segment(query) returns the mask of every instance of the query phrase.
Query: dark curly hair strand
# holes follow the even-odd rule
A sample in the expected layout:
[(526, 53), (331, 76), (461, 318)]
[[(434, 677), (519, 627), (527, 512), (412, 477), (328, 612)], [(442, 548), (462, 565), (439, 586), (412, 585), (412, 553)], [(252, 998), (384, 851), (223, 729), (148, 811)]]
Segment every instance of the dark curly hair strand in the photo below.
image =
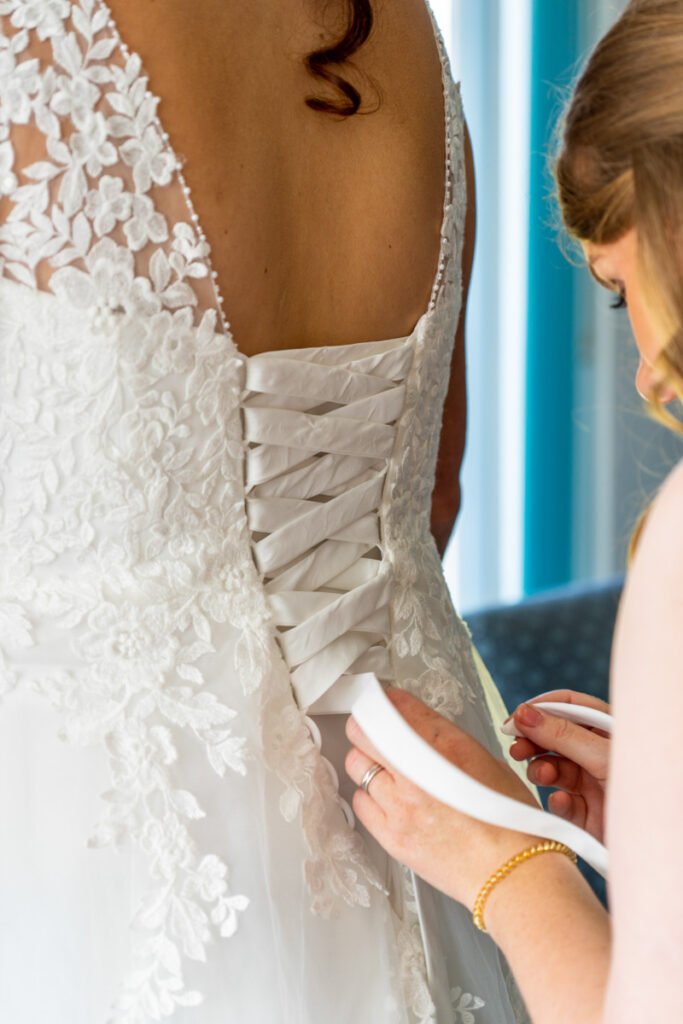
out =
[(314, 111), (345, 117), (355, 115), (359, 111), (362, 99), (358, 90), (348, 81), (332, 70), (330, 66), (338, 66), (348, 61), (351, 57), (367, 40), (373, 28), (374, 18), (371, 0), (346, 0), (347, 10), (347, 27), (342, 37), (332, 44), (315, 51), (306, 57), (305, 64), (310, 74), (332, 86), (341, 94), (339, 101), (335, 102), (312, 96), (306, 98), (306, 105)]

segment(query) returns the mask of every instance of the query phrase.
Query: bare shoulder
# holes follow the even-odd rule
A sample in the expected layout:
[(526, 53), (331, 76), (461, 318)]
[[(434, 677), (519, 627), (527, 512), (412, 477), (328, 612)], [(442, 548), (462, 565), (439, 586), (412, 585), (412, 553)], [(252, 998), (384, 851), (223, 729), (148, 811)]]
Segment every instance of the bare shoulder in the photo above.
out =
[(683, 503), (683, 458), (668, 475), (663, 484), (654, 505), (653, 510), (661, 511), (664, 514), (677, 508), (679, 512)]
[[(611, 692), (615, 721), (610, 764), (610, 779), (607, 806), (607, 834), (610, 851), (610, 899), (614, 931), (617, 938), (608, 1000), (610, 1020), (674, 1020), (680, 1001), (680, 952), (683, 942), (683, 888), (674, 881), (679, 876), (683, 823), (679, 814), (672, 813), (683, 786), (683, 760), (680, 756), (680, 724), (683, 713), (683, 529), (683, 464), (679, 464), (667, 478), (654, 503), (629, 576), (620, 612), (613, 654)], [(665, 913), (652, 895), (654, 878), (667, 892)]]
[(645, 572), (656, 571), (661, 581), (670, 580), (677, 583), (683, 594), (683, 576), (681, 572), (683, 565), (683, 459), (670, 473), (664, 482), (652, 506), (634, 562), (634, 571)]
[(621, 684), (627, 679), (638, 676), (649, 681), (650, 690), (664, 689), (683, 694), (683, 689), (678, 684), (679, 669), (683, 656), (683, 461), (668, 476), (653, 504), (629, 574), (619, 615), (614, 649), (613, 680), (615, 695), (627, 693)]

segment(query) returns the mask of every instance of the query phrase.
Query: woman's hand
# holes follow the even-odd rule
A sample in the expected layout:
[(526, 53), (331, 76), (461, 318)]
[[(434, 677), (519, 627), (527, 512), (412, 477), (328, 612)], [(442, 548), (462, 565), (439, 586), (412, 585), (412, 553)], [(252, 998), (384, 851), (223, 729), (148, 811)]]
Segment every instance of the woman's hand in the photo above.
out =
[[(353, 809), (360, 821), (389, 853), (430, 883), (471, 909), (477, 894), (488, 877), (510, 857), (537, 841), (535, 837), (485, 824), (460, 813), (435, 800), (393, 769), (375, 750), (354, 719), (347, 722), (347, 735), (353, 746), (346, 759), (346, 771), (358, 786), (367, 770), (375, 761), (386, 767), (371, 781), (368, 794), (359, 788), (353, 797)], [(530, 792), (510, 767), (495, 758), (465, 732), (405, 691), (390, 689), (386, 694), (409, 724), (442, 755), (479, 781), (496, 791), (538, 807)]]
[(530, 760), (526, 776), (536, 785), (556, 788), (556, 792), (550, 795), (548, 806), (553, 813), (574, 823), (602, 841), (604, 836), (604, 813), (605, 791), (608, 775), (610, 740), (606, 733), (561, 719), (534, 707), (536, 701), (556, 701), (574, 704), (609, 712), (609, 705), (595, 697), (567, 690), (560, 690), (543, 694), (527, 704), (519, 705), (513, 716), (518, 731), (524, 735), (517, 739), (510, 749), (511, 756), (517, 761)]

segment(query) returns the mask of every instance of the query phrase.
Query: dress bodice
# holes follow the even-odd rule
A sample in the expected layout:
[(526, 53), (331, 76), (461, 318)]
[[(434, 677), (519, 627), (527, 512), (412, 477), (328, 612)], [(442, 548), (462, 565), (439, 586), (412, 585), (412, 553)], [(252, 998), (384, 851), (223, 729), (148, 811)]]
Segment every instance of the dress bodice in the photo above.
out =
[(382, 554), (382, 511), (388, 466), (395, 450), (396, 427), (405, 406), (406, 381), (413, 359), (413, 336), (384, 342), (273, 353), (247, 360), (244, 417), (247, 511), (256, 565), (263, 576), (268, 602), (299, 706), (312, 713), (347, 712), (368, 671), (387, 681), (393, 677), (388, 645), (391, 631), (389, 612), (392, 572)]

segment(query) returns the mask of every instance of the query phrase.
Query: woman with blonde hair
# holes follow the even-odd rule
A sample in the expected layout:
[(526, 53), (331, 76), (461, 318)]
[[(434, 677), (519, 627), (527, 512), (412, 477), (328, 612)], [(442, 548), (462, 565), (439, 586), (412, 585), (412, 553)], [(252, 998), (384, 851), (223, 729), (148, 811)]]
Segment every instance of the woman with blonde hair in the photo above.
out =
[[(547, 849), (535, 835), (483, 824), (433, 800), (388, 765), (353, 800), (357, 815), (388, 850), (473, 911), (506, 955), (536, 1024), (625, 1024), (680, 1020), (680, 970), (683, 959), (683, 888), (680, 869), (683, 828), (678, 806), (683, 780), (680, 740), (683, 715), (683, 467), (681, 463), (664, 483), (640, 530), (618, 621), (611, 674), (614, 727), (611, 740), (600, 731), (562, 720), (529, 704), (515, 711), (513, 757), (530, 760), (529, 779), (557, 789), (550, 806), (557, 815), (608, 842), (611, 917), (597, 901), (573, 863), (570, 850)], [(634, 0), (597, 46), (577, 84), (566, 115), (556, 173), (563, 218), (570, 235), (582, 246), (590, 271), (628, 310), (640, 357), (636, 386), (657, 415), (680, 432), (680, 424), (664, 406), (683, 397), (683, 7), (682, 0)], [(408, 695), (394, 691), (392, 699), (409, 723), (443, 755), (490, 788), (529, 804), (533, 800), (518, 778), (460, 730)], [(346, 760), (350, 775), (359, 783), (373, 760), (383, 762), (352, 718), (347, 729), (354, 746)], [(542, 696), (589, 707), (597, 702), (567, 691)]]

